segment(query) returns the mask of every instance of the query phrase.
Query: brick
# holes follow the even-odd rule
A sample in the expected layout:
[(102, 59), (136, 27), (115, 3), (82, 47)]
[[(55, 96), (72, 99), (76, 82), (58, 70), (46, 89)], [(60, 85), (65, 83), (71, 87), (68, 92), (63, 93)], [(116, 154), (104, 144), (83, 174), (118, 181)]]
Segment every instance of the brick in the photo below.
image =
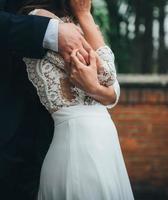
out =
[(157, 186), (163, 186), (167, 187), (168, 181), (168, 90), (161, 88), (145, 88), (143, 89), (139, 88), (127, 89), (125, 88), (121, 90), (124, 91), (123, 95), (121, 96), (121, 100), (118, 106), (113, 109), (109, 110), (109, 112), (117, 128), (122, 150), (129, 175), (132, 183), (138, 183), (142, 182)]

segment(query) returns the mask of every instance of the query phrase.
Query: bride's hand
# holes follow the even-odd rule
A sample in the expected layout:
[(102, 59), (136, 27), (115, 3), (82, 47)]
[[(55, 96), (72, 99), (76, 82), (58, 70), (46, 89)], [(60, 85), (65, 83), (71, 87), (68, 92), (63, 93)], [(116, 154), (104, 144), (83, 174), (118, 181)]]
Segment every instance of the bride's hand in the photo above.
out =
[(86, 14), (90, 13), (92, 0), (70, 0), (70, 4), (75, 16), (78, 18), (80, 15)]
[(83, 64), (79, 53), (78, 50), (74, 50), (71, 55), (71, 66), (70, 81), (76, 86), (83, 90), (89, 94), (95, 94), (100, 85), (98, 79), (97, 74), (97, 70), (96, 53), (92, 50), (90, 50), (89, 55), (89, 59), (90, 65)]
[[(94, 52), (94, 55), (96, 59), (96, 64), (97, 72), (98, 74), (102, 72), (100, 71), (103, 71), (104, 68), (103, 68), (101, 59), (100, 58), (96, 52)], [(87, 64), (84, 58), (79, 51), (77, 54), (77, 56), (79, 60), (82, 64), (87, 65)]]

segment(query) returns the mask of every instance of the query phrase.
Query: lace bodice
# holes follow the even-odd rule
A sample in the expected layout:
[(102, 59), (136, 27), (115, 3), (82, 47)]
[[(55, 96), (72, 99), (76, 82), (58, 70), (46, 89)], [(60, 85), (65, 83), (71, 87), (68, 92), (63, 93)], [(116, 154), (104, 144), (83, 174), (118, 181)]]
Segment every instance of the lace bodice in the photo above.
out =
[[(68, 76), (65, 69), (65, 63), (63, 59), (59, 54), (49, 50), (43, 59), (35, 59), (25, 58), (23, 59), (26, 64), (29, 79), (36, 88), (41, 102), (46, 108), (50, 113), (52, 113), (63, 107), (71, 106), (80, 104), (85, 105), (93, 105), (100, 104), (90, 97), (83, 91), (72, 85), (69, 80)], [(108, 86), (113, 85), (117, 98), (115, 104), (117, 103), (119, 96), (120, 90), (116, 75), (116, 71), (114, 61), (114, 57), (113, 53), (109, 47), (105, 46), (100, 48), (96, 51), (99, 56), (101, 60), (102, 66), (102, 70), (98, 76), (99, 82), (103, 85)], [(115, 105), (110, 105), (111, 107)]]

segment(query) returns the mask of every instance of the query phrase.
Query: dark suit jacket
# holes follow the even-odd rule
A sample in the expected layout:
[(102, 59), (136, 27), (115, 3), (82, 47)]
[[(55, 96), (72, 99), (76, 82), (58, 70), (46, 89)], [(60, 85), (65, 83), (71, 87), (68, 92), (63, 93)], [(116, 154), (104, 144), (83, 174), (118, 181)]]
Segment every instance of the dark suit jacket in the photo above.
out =
[(53, 131), (53, 122), (49, 114), (40, 102), (35, 89), (28, 79), (26, 71), (26, 67), (22, 61), (22, 57), (43, 58), (45, 51), (42, 46), (43, 39), (50, 19), (43, 17), (15, 15), (23, 0), (0, 0), (0, 187), (1, 195), (0, 199), (5, 200), (12, 199), (23, 200), (32, 200), (37, 194), (40, 169), (42, 162), (51, 140)]
[[(23, 1), (19, 0), (0, 0), (0, 156), (4, 151), (10, 159), (11, 151), (14, 151), (12, 159), (13, 159), (21, 153), (23, 157), (27, 156), (31, 157), (29, 153), (35, 154), (34, 149), (35, 148), (34, 140), (38, 135), (42, 138), (52, 133), (53, 129), (53, 125), (51, 117), (41, 104), (34, 88), (27, 78), (26, 67), (22, 61), (22, 57), (43, 58), (45, 51), (42, 46), (43, 40), (49, 21), (49, 19), (44, 17), (15, 15), (18, 8)], [(10, 148), (13, 142), (17, 137), (17, 142), (15, 141), (17, 148), (12, 150)], [(8, 149), (9, 153), (5, 151)]]

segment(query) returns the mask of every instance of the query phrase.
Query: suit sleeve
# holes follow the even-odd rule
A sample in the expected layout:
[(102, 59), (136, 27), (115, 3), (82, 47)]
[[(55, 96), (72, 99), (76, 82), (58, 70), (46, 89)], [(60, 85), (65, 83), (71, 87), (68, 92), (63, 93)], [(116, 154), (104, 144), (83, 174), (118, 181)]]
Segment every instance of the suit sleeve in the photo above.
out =
[(43, 47), (43, 41), (48, 25), (50, 19), (45, 17), (31, 16), (14, 15), (3, 11), (0, 11), (0, 51), (4, 51), (17, 53), (19, 55), (25, 57), (36, 58), (40, 58), (44, 56), (46, 50)]

